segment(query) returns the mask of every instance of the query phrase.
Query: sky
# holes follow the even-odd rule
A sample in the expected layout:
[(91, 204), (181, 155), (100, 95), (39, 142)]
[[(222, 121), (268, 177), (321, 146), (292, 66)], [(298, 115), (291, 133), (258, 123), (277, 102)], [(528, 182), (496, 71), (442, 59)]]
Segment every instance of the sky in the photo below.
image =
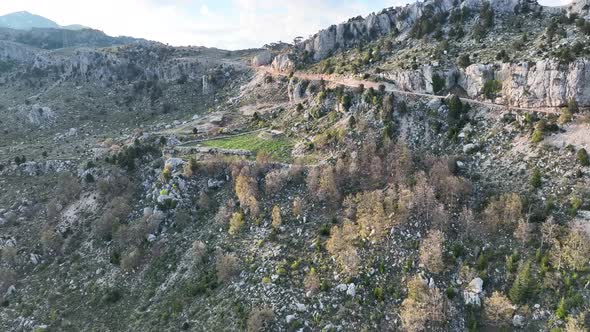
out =
[[(218, 0), (26, 0), (0, 0), (0, 15), (18, 11), (26, 11), (49, 18), (61, 25), (80, 24), (101, 30), (112, 36), (124, 35), (158, 41), (176, 46), (200, 46), (215, 47), (230, 50), (261, 47), (265, 44), (278, 41), (290, 42), (296, 37), (300, 36), (306, 38), (319, 30), (347, 20), (351, 17), (377, 12), (386, 7), (402, 5), (412, 0)], [(539, 2), (548, 5), (556, 5), (569, 2), (569, 0), (542, 0)]]

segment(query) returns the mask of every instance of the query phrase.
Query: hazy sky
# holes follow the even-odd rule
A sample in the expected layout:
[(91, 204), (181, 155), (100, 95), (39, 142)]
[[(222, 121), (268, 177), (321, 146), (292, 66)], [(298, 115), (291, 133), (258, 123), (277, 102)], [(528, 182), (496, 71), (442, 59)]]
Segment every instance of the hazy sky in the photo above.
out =
[[(387, 7), (405, 4), (410, 0), (209, 0), (12, 0), (0, 0), (0, 15), (18, 11), (28, 11), (51, 19), (62, 25), (80, 24), (101, 30), (112, 36), (124, 35), (145, 38), (175, 45), (194, 45), (234, 49), (259, 47), (267, 43), (280, 40), (290, 42), (294, 37), (301, 36), (305, 37), (331, 25), (342, 22), (353, 16), (369, 14)], [(555, 5), (569, 0), (541, 0), (541, 3)]]

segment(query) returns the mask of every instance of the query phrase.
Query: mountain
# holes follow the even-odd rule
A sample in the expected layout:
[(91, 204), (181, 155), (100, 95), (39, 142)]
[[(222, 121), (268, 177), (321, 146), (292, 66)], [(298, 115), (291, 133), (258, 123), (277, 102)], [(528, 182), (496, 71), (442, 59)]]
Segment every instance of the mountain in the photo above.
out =
[(73, 25), (68, 25), (60, 27), (63, 29), (70, 30), (79, 30), (92, 29), (89, 27), (77, 24), (71, 24)]
[(590, 0), (580, 0), (561, 8), (543, 7), (533, 0), (426, 0), (360, 17), (327, 28), (293, 45), (275, 43), (256, 50), (230, 51), (200, 47), (171, 47), (160, 43), (112, 38), (94, 30), (73, 31), (51, 28), (26, 30), (0, 29), (0, 331), (451, 331), (590, 331)]
[(35, 28), (55, 28), (57, 29), (62, 28), (71, 30), (75, 30), (86, 29), (86, 27), (79, 25), (71, 25), (63, 27), (51, 20), (44, 17), (38, 15), (32, 14), (26, 11), (22, 11), (0, 16), (0, 27), (22, 30), (29, 30)]
[(78, 48), (81, 47), (105, 47), (117, 45), (131, 44), (137, 42), (147, 42), (146, 40), (123, 36), (117, 37), (112, 37), (99, 30), (89, 29), (73, 30), (62, 28), (58, 29), (52, 28), (36, 28), (29, 30), (18, 30), (6, 28), (0, 28), (0, 41), (9, 41), (42, 49)]

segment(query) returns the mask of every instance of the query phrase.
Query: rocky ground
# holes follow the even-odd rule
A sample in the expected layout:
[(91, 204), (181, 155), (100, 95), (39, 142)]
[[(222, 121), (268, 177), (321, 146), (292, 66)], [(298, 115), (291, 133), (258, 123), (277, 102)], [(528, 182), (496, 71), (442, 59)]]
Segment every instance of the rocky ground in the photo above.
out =
[[(586, 45), (566, 64), (553, 51), (588, 38), (577, 18), (588, 16), (588, 8), (576, 3), (565, 14), (527, 2), (493, 1), (490, 8), (472, 0), (457, 4), (441, 1), (408, 5), (332, 27), (295, 46), (277, 45), (266, 50), (230, 52), (200, 48), (175, 48), (149, 43), (93, 48), (45, 50), (4, 40), (0, 56), (9, 69), (0, 72), (0, 188), (0, 329), (8, 331), (242, 331), (455, 331), (506, 330), (583, 331), (588, 329), (590, 266), (588, 133), (589, 129)], [(519, 17), (530, 36), (521, 51), (490, 59), (483, 45), (500, 39), (506, 46), (523, 35), (510, 25)], [(312, 78), (315, 72), (377, 84), (345, 86)], [(433, 39), (451, 45), (440, 59), (428, 58)], [(553, 19), (558, 23), (551, 48), (542, 47)], [(466, 34), (457, 38), (450, 35), (460, 22)], [(463, 50), (471, 55), (467, 65), (458, 63)], [(427, 18), (441, 23), (439, 27), (421, 26)], [(379, 89), (380, 81), (395, 85), (396, 89)], [(494, 24), (484, 27), (491, 7)], [(535, 112), (536, 106), (551, 107), (552, 112)], [(458, 9), (465, 17), (452, 19)], [(487, 28), (476, 36), (471, 31)]]

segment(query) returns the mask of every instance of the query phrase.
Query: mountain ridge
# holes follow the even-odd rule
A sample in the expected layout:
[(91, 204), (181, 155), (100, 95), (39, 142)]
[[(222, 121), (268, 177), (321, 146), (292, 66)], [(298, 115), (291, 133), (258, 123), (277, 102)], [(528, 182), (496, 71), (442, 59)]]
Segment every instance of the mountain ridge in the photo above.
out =
[(88, 27), (77, 24), (62, 26), (52, 20), (42, 16), (31, 13), (27, 11), (19, 11), (0, 16), (0, 27), (21, 30), (30, 30), (34, 28), (49, 28), (73, 30), (78, 30), (89, 29)]

